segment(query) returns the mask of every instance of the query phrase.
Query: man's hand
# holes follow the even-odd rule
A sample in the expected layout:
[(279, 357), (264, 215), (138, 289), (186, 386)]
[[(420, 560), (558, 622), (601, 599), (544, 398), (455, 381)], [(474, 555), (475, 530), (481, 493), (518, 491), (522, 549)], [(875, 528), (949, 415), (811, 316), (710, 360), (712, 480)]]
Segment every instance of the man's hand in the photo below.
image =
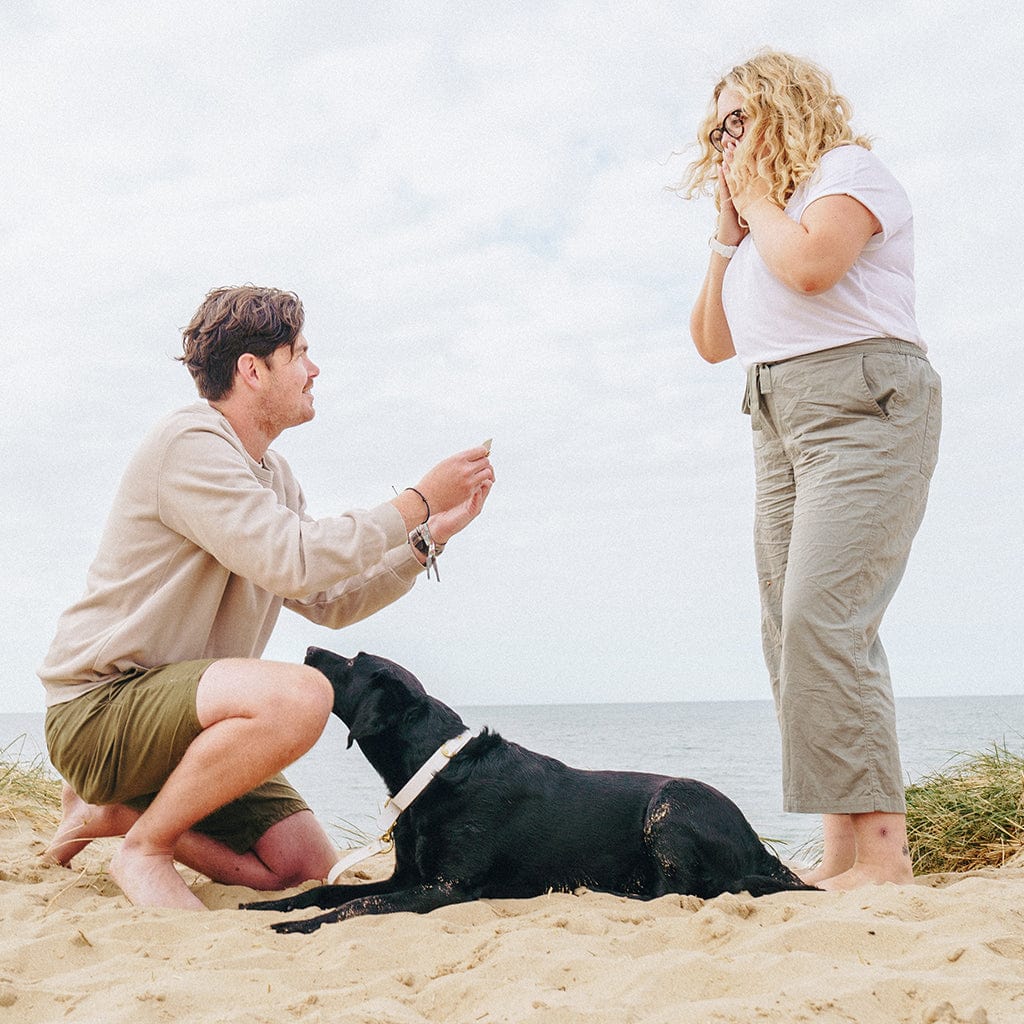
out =
[(492, 481), (486, 481), (461, 504), (444, 512), (432, 515), (428, 523), (432, 535), (437, 545), (443, 545), (453, 536), (466, 527), (481, 511), (492, 486)]
[(432, 514), (443, 512), (462, 504), (485, 483), (493, 483), (494, 475), (487, 448), (482, 445), (449, 457), (430, 470), (416, 486), (430, 504)]
[[(489, 458), (489, 446), (481, 445), (447, 458), (426, 473), (415, 488), (404, 491), (393, 499), (392, 503), (402, 515), (407, 529), (411, 530), (426, 519), (429, 511), (432, 532), (436, 516), (455, 511), (455, 516), (449, 521), (462, 523), (450, 531), (449, 536), (461, 529), (477, 515), (495, 478)], [(437, 537), (438, 543), (443, 543), (442, 537)]]

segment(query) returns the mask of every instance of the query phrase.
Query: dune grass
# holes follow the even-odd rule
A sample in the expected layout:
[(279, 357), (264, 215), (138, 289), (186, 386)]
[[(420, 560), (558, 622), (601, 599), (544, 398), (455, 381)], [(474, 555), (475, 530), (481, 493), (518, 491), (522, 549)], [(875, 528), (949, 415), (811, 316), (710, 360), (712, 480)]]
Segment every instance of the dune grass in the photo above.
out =
[[(1024, 850), (1024, 755), (1013, 753), (998, 743), (989, 751), (977, 754), (954, 753), (947, 765), (906, 787), (908, 841), (915, 875), (963, 872), (1002, 865)], [(822, 836), (820, 830), (791, 855), (798, 862), (813, 864), (819, 862), (822, 852)]]
[(0, 814), (5, 818), (29, 817), (55, 822), (59, 821), (61, 784), (41, 755), (28, 762), (21, 757), (24, 736), (0, 749)]
[(908, 835), (915, 873), (961, 872), (1001, 865), (1024, 848), (1024, 756), (1012, 753), (1003, 746), (995, 745), (991, 751), (968, 756), (960, 755), (944, 769), (927, 776), (906, 788)]

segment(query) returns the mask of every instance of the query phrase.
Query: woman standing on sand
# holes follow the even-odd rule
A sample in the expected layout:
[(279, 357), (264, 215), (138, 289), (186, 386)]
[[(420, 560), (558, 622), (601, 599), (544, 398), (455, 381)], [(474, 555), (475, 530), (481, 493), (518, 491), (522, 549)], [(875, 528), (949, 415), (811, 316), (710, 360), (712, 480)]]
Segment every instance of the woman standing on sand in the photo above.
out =
[(824, 888), (843, 889), (871, 882), (912, 880), (893, 699), (886, 657), (878, 636), (880, 622), (902, 576), (923, 513), (937, 453), (941, 411), (940, 381), (927, 359), (914, 312), (912, 213), (905, 191), (849, 125), (850, 107), (821, 68), (787, 54), (764, 50), (728, 73), (714, 88), (712, 105), (697, 138), (701, 151), (680, 187), (687, 199), (713, 186), (719, 213), (707, 272), (691, 315), (690, 331), (699, 354), (711, 363), (737, 356), (748, 374), (744, 410), (751, 415), (756, 472), (755, 548), (762, 609), (762, 639), (782, 736), (785, 811), (823, 814), (824, 859), (803, 877)]

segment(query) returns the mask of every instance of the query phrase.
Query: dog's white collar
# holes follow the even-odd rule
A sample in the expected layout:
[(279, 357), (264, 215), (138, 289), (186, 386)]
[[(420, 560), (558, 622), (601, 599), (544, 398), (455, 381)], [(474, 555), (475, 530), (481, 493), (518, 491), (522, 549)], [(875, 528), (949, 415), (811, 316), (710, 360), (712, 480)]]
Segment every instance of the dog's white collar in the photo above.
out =
[(392, 830), (399, 817), (429, 785), (433, 779), (468, 742), (474, 735), (469, 729), (458, 736), (448, 740), (433, 754), (395, 795), (387, 799), (376, 823), (378, 837), (362, 847), (349, 851), (330, 870), (326, 879), (327, 884), (334, 884), (346, 870), (377, 853), (389, 851), (393, 845)]

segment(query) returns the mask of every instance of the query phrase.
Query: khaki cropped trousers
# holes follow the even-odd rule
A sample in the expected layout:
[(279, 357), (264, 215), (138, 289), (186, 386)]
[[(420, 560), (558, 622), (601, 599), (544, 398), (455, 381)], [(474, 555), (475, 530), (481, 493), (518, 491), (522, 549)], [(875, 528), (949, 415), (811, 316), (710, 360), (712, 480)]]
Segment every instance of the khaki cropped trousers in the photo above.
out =
[(889, 668), (878, 632), (883, 615), (904, 573), (913, 540), (922, 519), (937, 455), (941, 420), (941, 382), (919, 346), (895, 339), (874, 339), (749, 369), (743, 409), (751, 414), (756, 472), (755, 552), (762, 608), (762, 641), (782, 738), (784, 810), (807, 813), (905, 812), (905, 803)]

